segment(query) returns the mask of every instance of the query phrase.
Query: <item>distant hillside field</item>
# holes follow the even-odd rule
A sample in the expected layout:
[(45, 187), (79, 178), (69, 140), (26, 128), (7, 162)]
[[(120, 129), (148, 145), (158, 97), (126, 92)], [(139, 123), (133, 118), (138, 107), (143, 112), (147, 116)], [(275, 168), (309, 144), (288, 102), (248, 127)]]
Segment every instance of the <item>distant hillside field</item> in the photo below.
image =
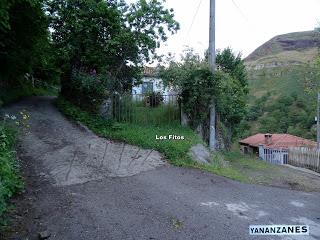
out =
[[(286, 132), (314, 139), (314, 124), (315, 104), (316, 98), (315, 93), (306, 92), (306, 83), (311, 81), (320, 85), (320, 79), (316, 78), (315, 60), (320, 56), (320, 32), (312, 31), (285, 34), (277, 36), (271, 39), (259, 47), (245, 59), (245, 64), (247, 68), (249, 84), (249, 105), (251, 106), (249, 116), (250, 130), (247, 134), (255, 133), (261, 131)], [(292, 113), (287, 118), (279, 113), (278, 107), (283, 108), (281, 112)], [(263, 111), (254, 112), (257, 107), (257, 103)], [(277, 126), (281, 120), (281, 128)], [(299, 116), (298, 110), (300, 111), (303, 116)], [(310, 115), (307, 120), (306, 115)]]
[(273, 92), (277, 95), (290, 94), (294, 92), (299, 94), (305, 92), (305, 81), (311, 78), (314, 78), (313, 71), (315, 60), (319, 55), (320, 51), (320, 32), (311, 31), (292, 33), (276, 36), (259, 47), (245, 59), (249, 78), (250, 94), (251, 96), (260, 97), (269, 92)]

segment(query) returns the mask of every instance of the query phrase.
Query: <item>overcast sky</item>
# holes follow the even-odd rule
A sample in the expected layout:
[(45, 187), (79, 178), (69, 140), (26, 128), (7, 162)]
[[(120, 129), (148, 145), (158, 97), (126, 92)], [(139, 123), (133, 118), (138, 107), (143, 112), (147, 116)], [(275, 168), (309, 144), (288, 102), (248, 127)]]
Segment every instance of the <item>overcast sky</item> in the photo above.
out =
[[(216, 49), (222, 49), (229, 46), (238, 52), (241, 52), (244, 57), (251, 53), (256, 48), (271, 38), (277, 35), (292, 32), (313, 30), (320, 21), (320, 0), (216, 0)], [(187, 44), (201, 54), (208, 47), (209, 11), (209, 6), (210, 0), (167, 0), (166, 5), (170, 8), (174, 8), (176, 19), (180, 24), (181, 28), (177, 34), (169, 37), (169, 40), (163, 44), (159, 52), (163, 54), (168, 52), (172, 52), (179, 56)]]

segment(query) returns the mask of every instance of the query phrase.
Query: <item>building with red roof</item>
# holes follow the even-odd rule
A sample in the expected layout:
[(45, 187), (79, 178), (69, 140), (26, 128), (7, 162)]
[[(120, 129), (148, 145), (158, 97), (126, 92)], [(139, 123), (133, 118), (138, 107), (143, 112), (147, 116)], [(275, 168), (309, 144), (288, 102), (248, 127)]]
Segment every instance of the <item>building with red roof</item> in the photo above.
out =
[(259, 152), (259, 147), (262, 147), (261, 146), (265, 149), (276, 149), (287, 150), (292, 147), (305, 147), (314, 148), (318, 145), (317, 144), (316, 142), (299, 137), (293, 135), (287, 134), (272, 134), (268, 133), (264, 134), (263, 133), (259, 133), (252, 136), (251, 136), (239, 141), (241, 148), (242, 152), (245, 153), (258, 154)]

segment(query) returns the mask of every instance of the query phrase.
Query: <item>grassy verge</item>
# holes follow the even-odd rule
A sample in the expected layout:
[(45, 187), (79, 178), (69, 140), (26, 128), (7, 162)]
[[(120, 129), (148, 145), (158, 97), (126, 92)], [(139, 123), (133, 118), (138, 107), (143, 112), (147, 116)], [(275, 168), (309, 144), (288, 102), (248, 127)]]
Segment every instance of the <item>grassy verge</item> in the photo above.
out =
[(259, 184), (269, 185), (281, 180), (277, 180), (274, 175), (275, 173), (279, 173), (282, 166), (270, 164), (264, 161), (260, 160), (253, 156), (248, 155), (244, 155), (237, 151), (233, 151), (224, 154), (225, 159), (229, 162), (231, 168), (236, 169), (241, 175), (246, 177), (247, 182)]
[(320, 191), (320, 185), (319, 180), (312, 175), (293, 169), (283, 165), (275, 165), (267, 163), (254, 157), (251, 157), (247, 155), (243, 155), (238, 152), (229, 152), (224, 155), (229, 162), (232, 168), (238, 170), (242, 175), (247, 177), (248, 181), (251, 183), (259, 184), (263, 185), (280, 187), (290, 189), (306, 191)]
[(8, 205), (7, 201), (11, 196), (23, 187), (23, 183), (19, 173), (19, 169), (14, 149), (15, 149), (16, 132), (12, 129), (4, 124), (0, 122), (0, 226), (4, 223), (3, 215), (7, 209)]
[(134, 123), (142, 125), (148, 125), (157, 126), (170, 125), (180, 123), (180, 113), (178, 103), (170, 102), (159, 104), (158, 106), (150, 107), (146, 106), (145, 100), (140, 96), (135, 98), (135, 97), (124, 95), (121, 99), (117, 99), (114, 103), (114, 110), (115, 118), (120, 122), (127, 122)]
[[(108, 122), (97, 116), (93, 116), (59, 97), (57, 101), (57, 107), (70, 119), (81, 122), (87, 126), (98, 135), (111, 139), (122, 141), (142, 147), (154, 149), (162, 153), (168, 160), (172, 164), (176, 166), (197, 168), (236, 180), (244, 182), (249, 182), (249, 179), (234, 167), (233, 166), (225, 167), (220, 164), (221, 160), (225, 156), (222, 154), (216, 154), (213, 159), (211, 164), (207, 165), (198, 164), (192, 160), (188, 154), (189, 149), (194, 145), (202, 142), (198, 137), (191, 129), (175, 125), (152, 126), (127, 123), (116, 123)], [(161, 135), (166, 136), (170, 134), (183, 135), (186, 139), (182, 141), (166, 141), (156, 140), (156, 135), (160, 136)]]

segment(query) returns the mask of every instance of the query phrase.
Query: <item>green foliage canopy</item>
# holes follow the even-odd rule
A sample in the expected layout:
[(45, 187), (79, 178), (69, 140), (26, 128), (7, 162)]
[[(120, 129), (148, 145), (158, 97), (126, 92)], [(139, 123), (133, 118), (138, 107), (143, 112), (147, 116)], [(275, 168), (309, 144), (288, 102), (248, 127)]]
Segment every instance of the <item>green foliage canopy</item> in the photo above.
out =
[(222, 51), (218, 51), (216, 57), (216, 62), (218, 69), (219, 69), (226, 73), (230, 74), (230, 76), (238, 81), (243, 88), (243, 90), (247, 95), (248, 91), (248, 83), (247, 74), (243, 59), (241, 58), (241, 54), (235, 55), (232, 50), (232, 49), (228, 47)]
[(287, 133), (310, 139), (314, 140), (316, 135), (314, 118), (316, 115), (316, 101), (310, 103), (310, 102), (307, 98), (299, 96), (294, 93), (288, 96), (281, 96), (276, 99), (270, 94), (265, 95), (258, 99), (250, 108), (246, 120), (241, 123), (242, 133), (239, 137), (243, 137), (260, 132), (264, 133), (268, 132), (275, 133)]
[(44, 49), (48, 48), (47, 28), (48, 22), (42, 8), (42, 0), (5, 0), (0, 2), (0, 81), (4, 84), (14, 85), (25, 73), (34, 73), (35, 68), (43, 68), (47, 63), (47, 59), (44, 55), (45, 53)]
[(88, 73), (93, 69), (98, 72), (107, 74), (109, 77), (117, 80), (117, 90), (123, 90), (130, 89), (133, 77), (138, 77), (144, 60), (148, 62), (155, 53), (155, 49), (160, 46), (160, 42), (166, 40), (168, 33), (174, 33), (179, 29), (179, 25), (174, 19), (173, 11), (164, 8), (163, 1), (154, 0), (150, 1), (141, 0), (136, 3), (128, 4), (122, 0), (48, 0), (46, 9), (50, 18), (51, 36), (57, 52), (57, 59), (63, 73), (63, 88), (67, 86), (71, 79), (72, 71), (79, 71), (84, 73)]
[(213, 75), (206, 60), (202, 59), (191, 51), (187, 51), (181, 62), (177, 62), (171, 61), (168, 68), (162, 70), (161, 76), (167, 83), (178, 87), (182, 97), (183, 108), (189, 119), (192, 127), (196, 127), (208, 118), (208, 112), (209, 106), (214, 100), (222, 122), (233, 129), (242, 120), (246, 113), (246, 107), (247, 85), (244, 69), (238, 66), (243, 64), (242, 60), (238, 61), (239, 59), (232, 54), (228, 56), (230, 49), (221, 52), (217, 59), (218, 69)]

